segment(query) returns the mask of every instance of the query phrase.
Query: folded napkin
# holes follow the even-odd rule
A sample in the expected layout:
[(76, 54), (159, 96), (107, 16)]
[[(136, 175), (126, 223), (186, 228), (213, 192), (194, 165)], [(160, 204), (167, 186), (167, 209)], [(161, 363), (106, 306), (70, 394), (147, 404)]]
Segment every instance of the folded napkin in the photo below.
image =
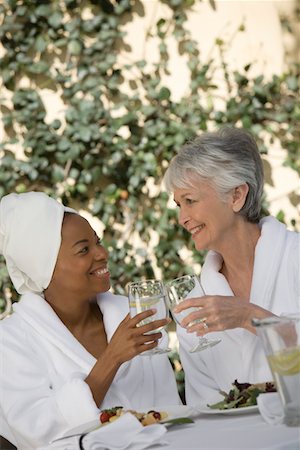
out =
[(282, 423), (284, 415), (283, 407), (278, 392), (273, 392), (275, 393), (270, 393), (260, 394), (257, 399), (257, 402), (260, 413), (266, 422), (274, 425)]
[(72, 436), (56, 440), (47, 446), (41, 447), (37, 450), (107, 450), (142, 450), (153, 444), (164, 444), (167, 442), (161, 442), (160, 439), (167, 431), (166, 427), (161, 424), (157, 424), (144, 426), (131, 413), (126, 413), (118, 419), (111, 423), (103, 426), (98, 429), (85, 434)]

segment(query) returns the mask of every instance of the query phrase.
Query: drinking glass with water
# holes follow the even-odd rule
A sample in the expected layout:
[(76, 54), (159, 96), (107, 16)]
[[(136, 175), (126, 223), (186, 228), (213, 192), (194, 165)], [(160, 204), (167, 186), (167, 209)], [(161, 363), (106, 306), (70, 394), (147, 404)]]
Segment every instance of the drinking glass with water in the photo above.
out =
[[(167, 295), (168, 293), (167, 299), (169, 308), (176, 322), (180, 325), (183, 318), (195, 311), (199, 311), (200, 308), (191, 307), (179, 313), (174, 313), (174, 308), (182, 302), (189, 298), (203, 296), (205, 295), (200, 283), (199, 278), (195, 275), (185, 275), (172, 280), (166, 283)], [(197, 344), (188, 351), (191, 353), (198, 352), (216, 345), (222, 341), (218, 338), (210, 338), (202, 336), (198, 338)], [(205, 324), (205, 319), (199, 319), (191, 323), (204, 322)]]
[(268, 361), (284, 410), (284, 423), (289, 426), (300, 426), (300, 313), (278, 317), (273, 316), (262, 320), (257, 319), (253, 319), (252, 323), (257, 328), (258, 334), (261, 338)]
[[(141, 321), (137, 326), (142, 326), (157, 320), (164, 319), (169, 317), (167, 304), (166, 303), (166, 292), (163, 283), (159, 280), (150, 279), (152, 280), (144, 280), (128, 283), (128, 294), (131, 318), (142, 312), (147, 310), (154, 309), (156, 310), (155, 314)], [(145, 351), (140, 355), (159, 354), (171, 351), (167, 346), (163, 347), (164, 343), (168, 340), (168, 336), (162, 327), (151, 332), (156, 333), (157, 331), (161, 331), (163, 335), (159, 342), (158, 346), (154, 349)]]

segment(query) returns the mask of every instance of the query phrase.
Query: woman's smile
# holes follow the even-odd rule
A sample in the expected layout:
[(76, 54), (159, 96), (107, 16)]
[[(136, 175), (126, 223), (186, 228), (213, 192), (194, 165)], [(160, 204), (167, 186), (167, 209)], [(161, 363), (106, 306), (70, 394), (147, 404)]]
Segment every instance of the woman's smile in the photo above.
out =
[(106, 266), (98, 268), (97, 268), (90, 272), (90, 275), (96, 276), (98, 278), (108, 278), (110, 277), (110, 273), (108, 267)]
[(201, 225), (194, 227), (193, 228), (189, 230), (192, 236), (192, 240), (193, 239), (200, 233), (201, 233), (205, 226), (206, 225), (202, 224)]

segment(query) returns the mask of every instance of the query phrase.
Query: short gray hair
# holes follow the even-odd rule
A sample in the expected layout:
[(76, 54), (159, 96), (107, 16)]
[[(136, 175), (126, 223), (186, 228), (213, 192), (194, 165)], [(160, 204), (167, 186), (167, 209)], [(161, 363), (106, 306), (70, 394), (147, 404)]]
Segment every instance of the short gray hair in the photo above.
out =
[(187, 143), (172, 160), (164, 176), (164, 183), (168, 191), (172, 192), (177, 188), (187, 188), (195, 186), (195, 179), (204, 180), (212, 183), (221, 197), (225, 198), (227, 193), (232, 189), (242, 184), (246, 183), (249, 189), (245, 203), (239, 214), (243, 215), (249, 221), (255, 223), (259, 222), (264, 182), (263, 165), (257, 145), (252, 135), (245, 130), (232, 127), (224, 127), (214, 132), (207, 132)]

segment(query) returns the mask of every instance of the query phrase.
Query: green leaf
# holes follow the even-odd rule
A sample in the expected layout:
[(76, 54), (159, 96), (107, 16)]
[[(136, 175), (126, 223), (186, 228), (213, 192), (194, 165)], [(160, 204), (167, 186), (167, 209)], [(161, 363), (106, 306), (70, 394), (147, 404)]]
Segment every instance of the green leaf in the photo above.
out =
[(162, 423), (163, 425), (172, 426), (176, 425), (189, 424), (194, 423), (194, 422), (191, 418), (185, 417), (180, 418), (172, 419), (168, 420), (164, 420), (159, 423)]
[(296, 92), (299, 91), (299, 76), (298, 78), (295, 76), (288, 76), (286, 79), (286, 83), (289, 89)]
[(57, 11), (56, 11), (48, 18), (48, 22), (50, 26), (54, 28), (58, 28), (61, 24), (63, 19), (63, 17), (61, 13)]
[(71, 147), (71, 143), (67, 138), (63, 137), (59, 140), (58, 145), (58, 150), (63, 151), (67, 150)]
[(79, 133), (80, 138), (85, 142), (89, 142), (91, 138), (91, 129), (87, 127), (80, 127), (78, 131)]
[(43, 52), (47, 47), (47, 40), (41, 35), (39, 35), (36, 40), (35, 43), (35, 47), (38, 52)]
[(52, 178), (54, 182), (60, 182), (64, 180), (65, 176), (63, 168), (57, 165), (53, 165), (55, 166), (52, 169)]
[(52, 12), (52, 9), (50, 5), (43, 4), (38, 6), (35, 9), (35, 13), (37, 16), (41, 16), (46, 17), (46, 18), (50, 16)]
[(52, 128), (56, 130), (60, 128), (61, 126), (61, 121), (57, 119), (55, 119), (50, 125)]
[(35, 63), (34, 63), (28, 67), (28, 71), (32, 73), (39, 74), (41, 74), (47, 72), (49, 68), (49, 65), (44, 61), (40, 61)]
[(79, 193), (84, 194), (87, 192), (87, 186), (81, 183), (80, 183), (76, 185), (76, 189)]
[(71, 40), (68, 44), (68, 50), (70, 54), (76, 56), (80, 55), (80, 54), (82, 50), (82, 45), (80, 41), (76, 40)]
[(171, 91), (167, 88), (166, 87), (162, 87), (159, 92), (159, 95), (158, 96), (160, 100), (167, 100), (169, 99), (171, 95)]

